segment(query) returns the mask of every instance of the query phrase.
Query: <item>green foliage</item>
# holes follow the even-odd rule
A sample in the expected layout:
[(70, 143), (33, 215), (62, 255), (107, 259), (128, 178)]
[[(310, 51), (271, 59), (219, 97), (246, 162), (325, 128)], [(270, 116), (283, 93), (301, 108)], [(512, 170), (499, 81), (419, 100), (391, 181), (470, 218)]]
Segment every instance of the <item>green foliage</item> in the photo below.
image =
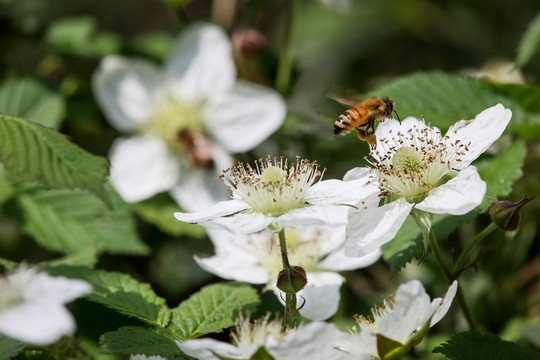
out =
[(0, 114), (0, 158), (6, 170), (16, 176), (30, 182), (34, 182), (45, 187), (56, 188), (82, 189), (91, 191), (105, 201), (108, 201), (108, 195), (104, 188), (104, 184), (108, 173), (108, 161), (102, 157), (94, 156), (68, 141), (64, 136), (50, 129), (30, 121), (15, 117)]
[(448, 342), (435, 348), (432, 352), (444, 354), (448, 359), (455, 360), (504, 360), (508, 359), (519, 360), (531, 360), (540, 359), (540, 355), (532, 349), (522, 347), (517, 344), (512, 342), (504, 341), (493, 335), (484, 334), (474, 331), (469, 331), (454, 335)]
[(98, 251), (123, 254), (146, 254), (150, 251), (147, 246), (141, 242), (137, 233), (133, 217), (128, 207), (109, 186), (107, 192), (112, 207), (110, 208), (91, 194), (81, 191), (33, 189), (20, 194), (16, 198), (21, 224), (24, 231), (31, 235), (44, 247), (50, 250), (69, 254), (78, 252), (90, 247)]
[(236, 312), (239, 307), (250, 307), (258, 305), (260, 301), (259, 297), (255, 289), (248, 285), (236, 283), (210, 285), (203, 288), (197, 293), (193, 295), (187, 300), (183, 302), (176, 308), (172, 310), (172, 316), (169, 328), (178, 340), (185, 340), (201, 336), (208, 333), (217, 332), (234, 324), (234, 317)]
[(57, 94), (50, 91), (41, 83), (31, 78), (10, 78), (3, 83), (0, 87), (0, 113), (19, 117), (31, 120), (42, 125), (53, 128), (58, 128), (65, 114), (65, 103), (64, 98)]
[(141, 283), (126, 274), (97, 270), (86, 267), (77, 267), (61, 265), (62, 266), (48, 266), (47, 271), (54, 275), (59, 275), (86, 280), (93, 286), (93, 292), (86, 296), (87, 299), (104, 305), (123, 314), (137, 319), (151, 325), (166, 326), (170, 318), (170, 310), (166, 305), (164, 299), (156, 295), (149, 284)]
[(13, 195), (14, 191), (13, 187), (11, 183), (8, 178), (8, 175), (4, 169), (4, 168), (0, 163), (0, 204), (5, 202), (7, 200)]
[(148, 356), (157, 355), (168, 358), (182, 356), (183, 354), (174, 341), (174, 337), (165, 329), (158, 327), (149, 327), (130, 326), (124, 327), (112, 332), (108, 332), (101, 336), (100, 341), (100, 352), (105, 353), (130, 355), (131, 354), (144, 354)]
[(527, 64), (540, 47), (540, 13), (538, 13), (528, 26), (528, 28), (521, 38), (517, 51), (516, 60), (516, 66), (521, 67)]
[(26, 344), (23, 342), (9, 338), (0, 334), (0, 360), (7, 360), (18, 353), (23, 349)]
[(70, 254), (61, 258), (46, 262), (46, 265), (54, 267), (63, 265), (72, 266), (83, 266), (94, 267), (98, 260), (96, 249), (93, 247), (89, 246), (80, 251)]
[(138, 203), (132, 204), (133, 209), (145, 220), (159, 228), (162, 231), (172, 236), (186, 235), (197, 238), (204, 238), (206, 234), (205, 228), (199, 225), (186, 223), (178, 221), (174, 216), (174, 212), (180, 212), (183, 210), (166, 194), (159, 194), (149, 199)]

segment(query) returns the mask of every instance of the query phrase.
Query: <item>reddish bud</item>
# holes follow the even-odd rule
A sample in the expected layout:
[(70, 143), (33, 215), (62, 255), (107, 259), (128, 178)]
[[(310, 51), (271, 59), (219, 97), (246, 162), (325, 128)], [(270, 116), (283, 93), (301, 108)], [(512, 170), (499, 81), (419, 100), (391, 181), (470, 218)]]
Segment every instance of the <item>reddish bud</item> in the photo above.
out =
[(529, 202), (535, 199), (535, 197), (524, 197), (521, 201), (517, 202), (505, 201), (496, 201), (488, 208), (488, 213), (492, 220), (501, 230), (506, 231), (515, 231), (518, 227), (520, 219), (520, 208)]
[(293, 266), (288, 269), (283, 269), (278, 275), (277, 283), (277, 287), (281, 290), (286, 293), (295, 294), (304, 288), (307, 283), (307, 278), (305, 270), (299, 266)]

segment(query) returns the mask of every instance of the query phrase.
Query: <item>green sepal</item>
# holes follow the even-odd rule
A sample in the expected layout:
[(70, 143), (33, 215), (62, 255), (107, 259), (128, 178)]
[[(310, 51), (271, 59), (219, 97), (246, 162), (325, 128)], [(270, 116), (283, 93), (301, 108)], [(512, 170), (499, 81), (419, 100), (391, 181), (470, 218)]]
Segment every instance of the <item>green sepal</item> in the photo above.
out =
[(427, 247), (429, 243), (429, 235), (431, 231), (433, 220), (433, 214), (414, 208), (411, 212), (412, 217), (415, 223), (421, 232), (422, 233), (424, 248), (424, 256), (427, 252)]
[(380, 334), (377, 334), (377, 349), (380, 359), (387, 360), (396, 360), (401, 358), (410, 351), (412, 346), (408, 345), (404, 345), (394, 340), (388, 338)]

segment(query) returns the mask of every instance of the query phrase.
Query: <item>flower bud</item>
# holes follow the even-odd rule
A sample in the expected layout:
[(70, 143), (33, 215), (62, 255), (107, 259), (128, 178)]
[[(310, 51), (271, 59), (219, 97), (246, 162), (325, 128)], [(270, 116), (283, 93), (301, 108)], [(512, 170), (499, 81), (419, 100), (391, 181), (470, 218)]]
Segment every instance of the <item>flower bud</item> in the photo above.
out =
[(506, 231), (515, 231), (519, 225), (520, 217), (520, 208), (524, 205), (533, 200), (536, 197), (524, 197), (521, 201), (517, 202), (505, 201), (496, 201), (488, 208), (488, 213), (492, 220), (501, 230)]
[(299, 266), (293, 266), (289, 268), (281, 270), (278, 276), (277, 283), (277, 287), (281, 290), (286, 293), (295, 294), (304, 288), (307, 283), (307, 278), (305, 270)]

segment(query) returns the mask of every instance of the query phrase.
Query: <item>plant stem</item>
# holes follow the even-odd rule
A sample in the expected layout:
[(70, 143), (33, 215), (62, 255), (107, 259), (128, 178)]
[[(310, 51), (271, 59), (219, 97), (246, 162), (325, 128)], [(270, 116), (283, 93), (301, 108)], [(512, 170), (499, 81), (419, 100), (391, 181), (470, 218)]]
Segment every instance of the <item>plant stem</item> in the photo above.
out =
[(482, 240), (494, 230), (497, 228), (496, 224), (493, 222), (489, 225), (472, 239), (466, 246), (458, 258), (456, 262), (453, 267), (453, 274), (458, 274), (462, 270), (463, 264), (468, 255), (473, 248)]
[[(455, 279), (450, 269), (443, 256), (440, 248), (436, 240), (432, 229), (429, 234), (429, 241), (432, 249), (438, 261), (440, 267), (448, 283), (452, 283)], [(477, 327), (477, 324), (473, 314), (467, 302), (463, 292), (461, 286), (458, 281), (457, 294), (458, 301), (467, 320), (471, 329), (476, 331)]]
[[(284, 323), (290, 327), (292, 327), (294, 318), (299, 315), (297, 308), (297, 301), (296, 294), (292, 293), (285, 293), (285, 308)], [(285, 230), (281, 229), (278, 234), (281, 251), (283, 268), (287, 272), (291, 272), (291, 267), (288, 258), (287, 245), (286, 243)]]
[(293, 61), (292, 40), (292, 32), (294, 17), (296, 0), (286, 0), (287, 4), (285, 19), (285, 23), (283, 33), (283, 37), (276, 78), (275, 83), (276, 89), (283, 95), (285, 95), (289, 89), (291, 77)]

